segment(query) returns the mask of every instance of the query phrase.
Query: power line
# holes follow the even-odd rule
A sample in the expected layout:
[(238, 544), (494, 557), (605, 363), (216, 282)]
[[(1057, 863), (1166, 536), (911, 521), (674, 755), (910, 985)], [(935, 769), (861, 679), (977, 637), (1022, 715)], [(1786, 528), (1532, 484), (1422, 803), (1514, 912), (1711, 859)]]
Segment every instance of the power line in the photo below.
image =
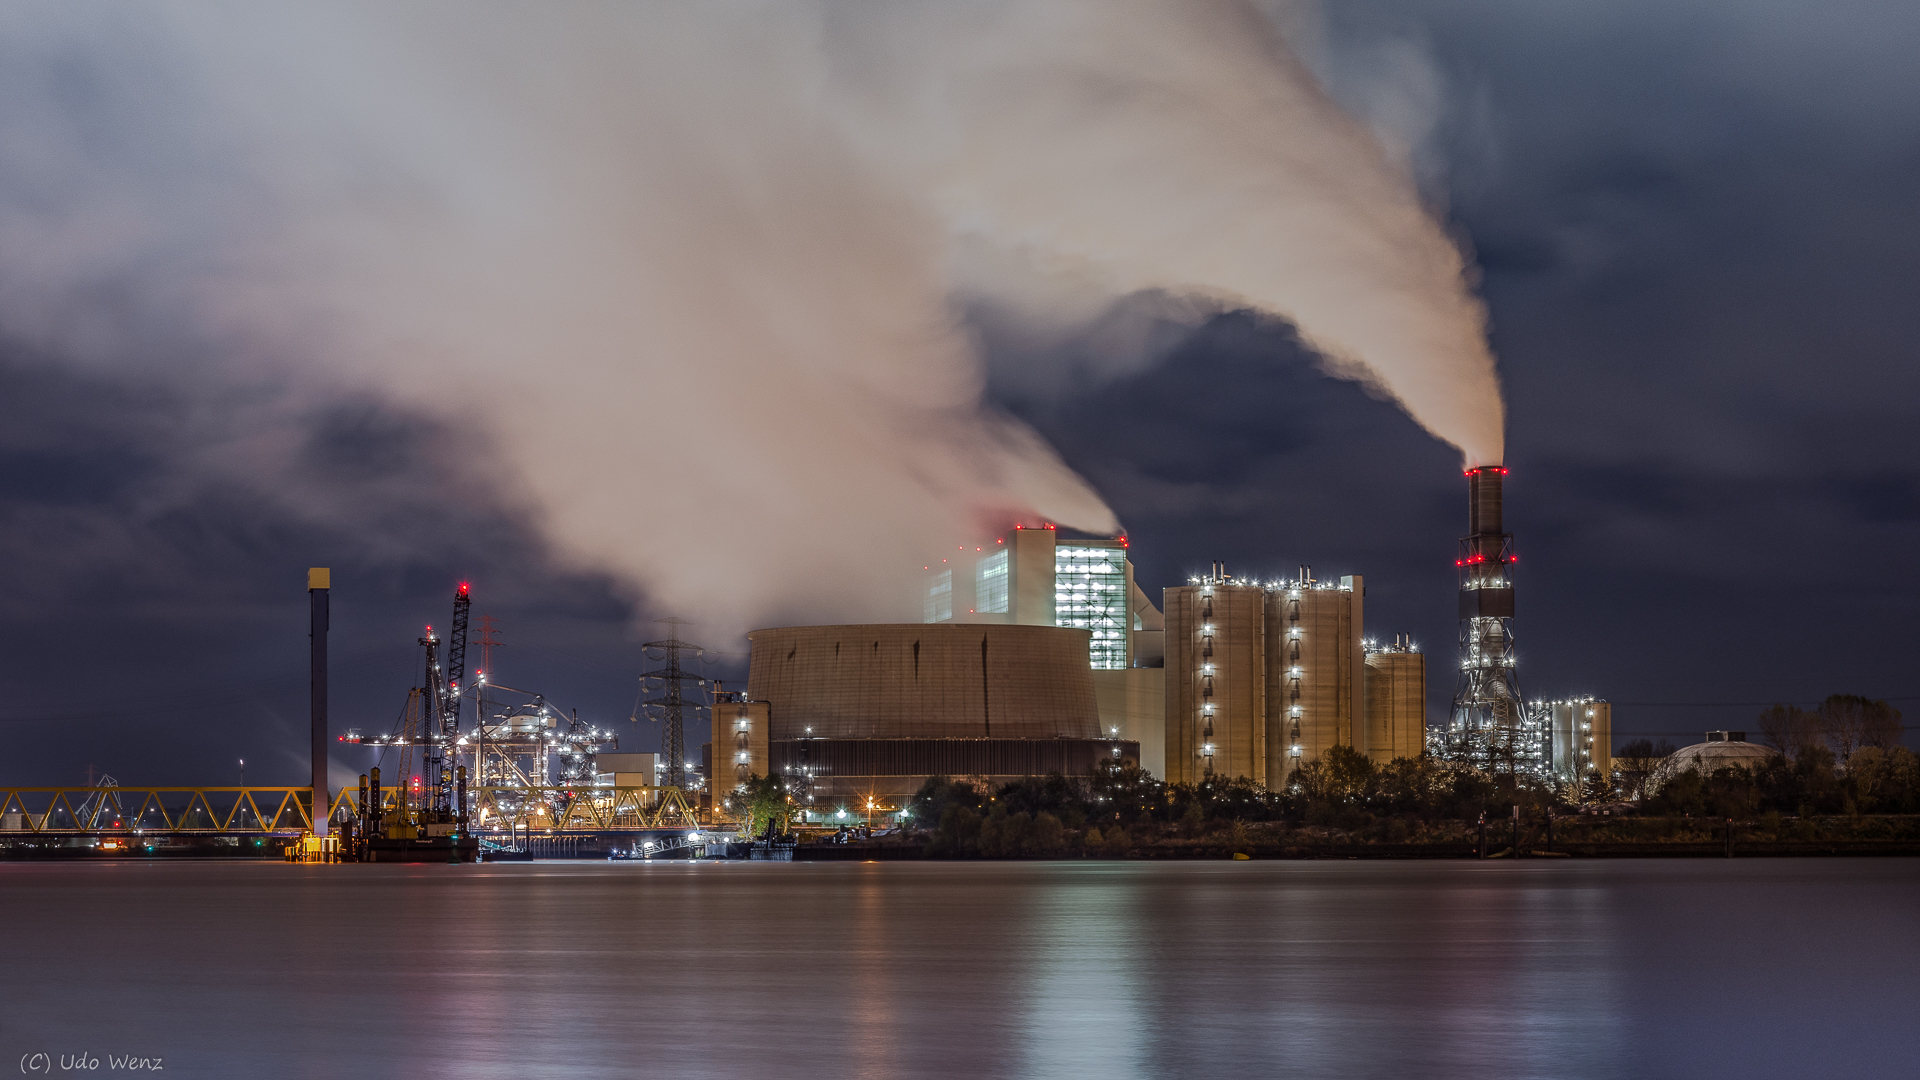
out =
[[(1640, 708), (1663, 707), (1688, 708), (1752, 707), (1767, 708), (1775, 705), (1804, 706), (1819, 706), (1826, 699), (1790, 701), (1786, 700), (1735, 702), (1608, 702), (1615, 707), (1633, 707)], [(1920, 700), (1920, 695), (1874, 698), (1886, 702)]]
[[(64, 723), (181, 713), (261, 700), (293, 692), (306, 684), (310, 673), (302, 669), (264, 679), (229, 685), (223, 689), (205, 690), (185, 690), (120, 697), (81, 704), (42, 706), (0, 706), (0, 711), (29, 713), (25, 715), (0, 716), (0, 723)], [(357, 671), (372, 667), (385, 650), (370, 650), (357, 655), (347, 663), (334, 665), (335, 671)], [(168, 702), (155, 702), (154, 697), (166, 697)]]

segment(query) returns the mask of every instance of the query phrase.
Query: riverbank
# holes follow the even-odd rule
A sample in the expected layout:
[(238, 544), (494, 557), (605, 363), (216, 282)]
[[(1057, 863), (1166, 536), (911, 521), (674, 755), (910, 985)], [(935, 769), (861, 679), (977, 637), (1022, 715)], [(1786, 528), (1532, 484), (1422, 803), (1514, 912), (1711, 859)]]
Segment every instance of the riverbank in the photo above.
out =
[[(850, 843), (803, 843), (793, 851), (795, 860), (820, 861), (922, 859), (1202, 859), (1468, 859), (1514, 857), (1516, 830), (1511, 819), (1488, 821), (1483, 846), (1479, 822), (1413, 822), (1395, 819), (1354, 830), (1275, 823), (1224, 822), (1202, 827), (1148, 823), (1129, 828), (1057, 830), (1039, 822), (955, 838), (925, 832), (898, 839)], [(1544, 820), (1523, 821), (1518, 830), (1519, 858), (1556, 858), (1920, 856), (1920, 815), (1874, 815), (1794, 818), (1769, 815), (1749, 822), (1682, 817), (1557, 818), (1550, 829)]]

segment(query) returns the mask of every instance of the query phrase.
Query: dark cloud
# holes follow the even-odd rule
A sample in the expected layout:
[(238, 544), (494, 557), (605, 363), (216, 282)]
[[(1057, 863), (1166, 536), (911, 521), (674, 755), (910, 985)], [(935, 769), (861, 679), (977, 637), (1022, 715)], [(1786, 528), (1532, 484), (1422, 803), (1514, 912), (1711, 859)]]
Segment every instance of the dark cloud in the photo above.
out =
[[(1920, 523), (1920, 307), (1911, 297), (1920, 273), (1920, 81), (1906, 53), (1920, 17), (1911, 5), (1405, 3), (1336, 5), (1333, 35), (1403, 35), (1445, 78), (1433, 144), (1451, 224), (1477, 252), (1510, 402), (1510, 524), (1519, 537), (1522, 683), (1531, 693), (1593, 692), (1624, 702), (1810, 700), (1835, 692), (1914, 695)], [(598, 720), (622, 720), (634, 699), (633, 609), (605, 580), (556, 567), (525, 521), (490, 492), (483, 432), (456, 432), (375, 400), (278, 401), (272, 389), (57, 371), (18, 347), (0, 362), (0, 512), (1, 718), (82, 716), (3, 726), (32, 733), (30, 752), (8, 755), (0, 780), (78, 780), (89, 762), (131, 781), (222, 780), (228, 757), (279, 763), (249, 778), (297, 783), (304, 721), (304, 568), (335, 567), (339, 724), (389, 726), (414, 679), (419, 625), (445, 619), (454, 581), (472, 578), (483, 609), (503, 616), (502, 670)], [(1452, 687), (1454, 539), (1465, 526), (1457, 456), (1358, 385), (1325, 377), (1285, 327), (1225, 314), (1154, 359), (1048, 365), (1078, 379), (1029, 385), (1016, 349), (988, 333), (997, 403), (1036, 425), (1111, 503), (1130, 531), (1141, 582), (1154, 592), (1219, 558), (1248, 573), (1366, 574), (1370, 623), (1380, 635), (1410, 630), (1428, 650), (1436, 717)], [(1751, 709), (1621, 709), (1620, 732), (1679, 732), (1750, 722)], [(272, 457), (278, 486), (209, 479), (222, 455)], [(0, 182), (32, 193), (34, 164), (0, 153)], [(743, 643), (717, 641), (718, 661), (736, 675)], [(109, 90), (76, 82), (73, 108)]]
[[(1522, 683), (1530, 693), (1595, 692), (1620, 701), (1812, 700), (1833, 692), (1920, 696), (1906, 658), (1920, 645), (1910, 615), (1920, 591), (1910, 554), (1920, 537), (1920, 372), (1912, 343), (1920, 340), (1920, 208), (1910, 191), (1920, 153), (1920, 80), (1889, 39), (1913, 40), (1920, 14), (1894, 5), (1610, 5), (1606, 9), (1406, 2), (1331, 6), (1332, 33), (1419, 41), (1447, 94), (1435, 131), (1452, 221), (1477, 254), (1510, 397), (1510, 524), (1519, 537)], [(1379, 634), (1411, 629), (1428, 648), (1436, 711), (1452, 687), (1451, 546), (1464, 524), (1459, 475), (1405, 420), (1349, 385), (1319, 378), (1284, 335), (1225, 318), (1192, 337), (1157, 369), (1027, 413), (1099, 487), (1129, 524), (1143, 579), (1167, 583), (1221, 556), (1253, 573), (1312, 561), (1321, 572), (1367, 574), (1370, 622)], [(1626, 709), (1616, 719), (1622, 731), (1691, 731), (1750, 722), (1749, 709)]]
[[(478, 611), (498, 616), (505, 644), (495, 663), (512, 684), (539, 690), (596, 723), (619, 726), (628, 744), (652, 749), (656, 732), (627, 725), (640, 664), (630, 626), (635, 613), (606, 580), (555, 568), (527, 523), (502, 507), (470, 466), (485, 464), (477, 442), (420, 417), (364, 400), (262, 405), (263, 389), (242, 394), (170, 380), (164, 388), (21, 362), (0, 362), (0, 398), (11, 405), (11, 422), (0, 429), (0, 560), (8, 569), (0, 643), (0, 730), (34, 748), (0, 764), (0, 782), (79, 782), (90, 764), (129, 783), (234, 782), (243, 756), (253, 783), (298, 783), (304, 773), (307, 566), (333, 567), (334, 726), (389, 731), (420, 671), (416, 640), (425, 624), (445, 627), (456, 581), (474, 581)], [(289, 446), (281, 463), (208, 473), (207, 455), (272, 455)], [(731, 674), (738, 658), (716, 655), (711, 673)], [(282, 430), (254, 432), (265, 410)], [(349, 751), (335, 766), (366, 767)]]

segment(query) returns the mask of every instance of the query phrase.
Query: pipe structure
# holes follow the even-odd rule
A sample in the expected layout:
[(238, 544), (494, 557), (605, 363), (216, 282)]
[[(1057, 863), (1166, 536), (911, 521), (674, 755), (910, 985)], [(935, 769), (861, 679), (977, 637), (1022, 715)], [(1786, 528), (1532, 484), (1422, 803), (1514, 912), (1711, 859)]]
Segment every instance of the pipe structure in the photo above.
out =
[(310, 668), (312, 825), (314, 838), (323, 838), (328, 835), (330, 808), (327, 783), (328, 721), (327, 638), (329, 626), (330, 570), (326, 568), (310, 568), (309, 573), (310, 620)]

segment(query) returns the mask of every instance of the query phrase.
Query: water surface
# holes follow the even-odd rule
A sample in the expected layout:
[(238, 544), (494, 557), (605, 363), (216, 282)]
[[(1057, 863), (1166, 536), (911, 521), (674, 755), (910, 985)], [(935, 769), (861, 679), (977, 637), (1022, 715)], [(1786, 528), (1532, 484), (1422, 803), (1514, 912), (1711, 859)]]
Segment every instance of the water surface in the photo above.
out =
[(184, 863), (0, 864), (1, 1068), (14, 1075), (23, 1055), (88, 1053), (160, 1057), (175, 1075), (298, 1077), (1476, 1077), (1867, 1077), (1920, 1075), (1920, 860), (1662, 860), (1658, 861), (837, 864), (538, 863), (455, 867)]

